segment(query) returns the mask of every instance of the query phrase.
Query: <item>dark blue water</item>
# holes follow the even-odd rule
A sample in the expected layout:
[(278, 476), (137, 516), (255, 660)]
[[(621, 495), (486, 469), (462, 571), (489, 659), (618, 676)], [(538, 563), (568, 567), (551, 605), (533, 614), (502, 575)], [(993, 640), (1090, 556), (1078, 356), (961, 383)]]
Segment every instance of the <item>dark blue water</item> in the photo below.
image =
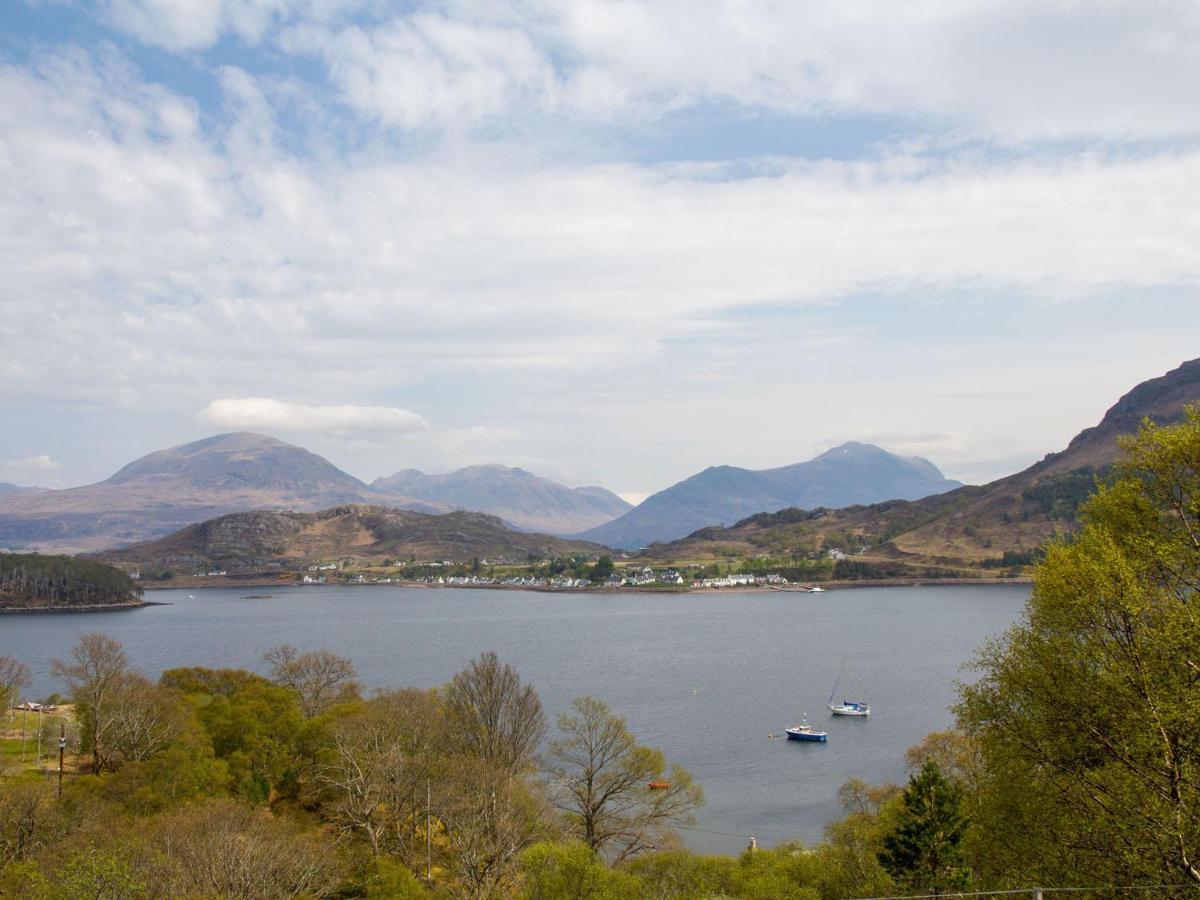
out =
[[(1004, 586), (874, 588), (801, 593), (627, 594), (573, 594), (363, 586), (270, 589), (273, 600), (242, 599), (269, 589), (222, 589), (153, 592), (149, 598), (174, 604), (113, 613), (0, 616), (0, 653), (23, 659), (34, 671), (34, 698), (62, 689), (49, 676), (49, 659), (66, 655), (80, 634), (99, 630), (121, 641), (135, 664), (153, 677), (165, 668), (189, 665), (261, 669), (264, 650), (285, 641), (304, 649), (326, 648), (353, 659), (366, 686), (438, 686), (483, 650), (494, 650), (537, 686), (551, 720), (578, 695), (595, 694), (625, 716), (641, 742), (657, 746), (691, 771), (708, 796), (696, 830), (684, 833), (690, 847), (709, 852), (740, 852), (753, 834), (766, 846), (790, 839), (819, 840), (824, 824), (841, 816), (836, 789), (852, 776), (873, 782), (904, 780), (904, 751), (931, 731), (951, 726), (956, 680), (971, 679), (964, 667), (984, 640), (1018, 619), (1029, 588)], [(830, 717), (824, 703), (844, 664), (873, 710), (869, 720)], [(810, 722), (829, 732), (828, 744), (804, 744), (766, 737), (798, 721), (806, 711)]]

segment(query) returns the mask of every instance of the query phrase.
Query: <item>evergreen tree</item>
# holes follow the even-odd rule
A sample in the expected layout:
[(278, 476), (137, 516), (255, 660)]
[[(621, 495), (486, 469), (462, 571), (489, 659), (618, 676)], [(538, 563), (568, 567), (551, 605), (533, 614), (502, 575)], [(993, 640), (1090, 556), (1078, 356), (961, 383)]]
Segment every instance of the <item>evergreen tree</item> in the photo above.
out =
[(927, 760), (919, 772), (912, 777), (903, 795), (903, 810), (900, 822), (894, 831), (884, 838), (880, 862), (896, 882), (907, 888), (936, 894), (946, 891), (961, 890), (967, 880), (961, 845), (967, 823), (961, 812), (961, 792), (957, 785), (946, 779), (932, 760)]

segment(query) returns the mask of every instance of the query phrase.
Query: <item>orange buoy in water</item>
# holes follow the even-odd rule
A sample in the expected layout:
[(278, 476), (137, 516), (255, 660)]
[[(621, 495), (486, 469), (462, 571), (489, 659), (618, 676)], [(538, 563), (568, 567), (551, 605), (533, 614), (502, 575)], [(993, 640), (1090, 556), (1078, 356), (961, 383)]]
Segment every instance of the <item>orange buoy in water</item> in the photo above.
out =
[(648, 788), (652, 790), (661, 790), (670, 788), (670, 782), (663, 780), (653, 780), (648, 783)]

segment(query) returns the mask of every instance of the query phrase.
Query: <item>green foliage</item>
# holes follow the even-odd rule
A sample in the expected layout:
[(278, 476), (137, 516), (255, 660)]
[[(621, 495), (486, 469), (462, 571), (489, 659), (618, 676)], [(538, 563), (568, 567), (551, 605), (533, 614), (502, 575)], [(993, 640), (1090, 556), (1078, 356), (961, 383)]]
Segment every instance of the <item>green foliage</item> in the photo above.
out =
[(229, 782), (236, 793), (253, 802), (266, 802), (278, 794), (294, 794), (299, 769), (306, 763), (302, 749), (312, 729), (322, 727), (305, 721), (295, 692), (246, 673), (244, 679), (230, 673), (213, 673), (207, 677), (191, 669), (192, 676), (199, 684), (207, 680), (223, 687), (241, 681), (243, 686), (226, 693), (189, 695), (196, 705), (198, 718), (209, 738), (216, 758), (227, 765)]
[(366, 897), (372, 900), (419, 900), (430, 897), (431, 893), (408, 867), (396, 861), (383, 857), (377, 857), (372, 864), (372, 871), (366, 886)]
[(986, 568), (1018, 568), (1032, 565), (1039, 561), (1045, 555), (1041, 548), (1027, 550), (1007, 550), (999, 557), (984, 560), (980, 563)]
[(1095, 492), (1099, 476), (1097, 471), (1089, 466), (1080, 469), (1044, 478), (1022, 492), (1022, 498), (1033, 503), (1039, 511), (1054, 519), (1067, 520), (1075, 520), (1080, 506)]
[(606, 555), (600, 557), (590, 571), (589, 576), (593, 581), (602, 581), (612, 576), (615, 570), (615, 565), (611, 556)]
[(32, 554), (0, 554), (0, 607), (90, 606), (137, 603), (141, 598), (142, 588), (123, 570), (95, 561), (76, 557)]
[(1115, 483), (1101, 489), (1080, 508), (1081, 528), (1072, 540), (1051, 545), (1035, 573), (1035, 586), (1025, 621), (983, 651), (979, 663), (983, 678), (963, 692), (959, 723), (977, 743), (985, 765), (978, 789), (972, 855), (981, 878), (998, 885), (1026, 877), (1059, 884), (1200, 882), (1200, 694), (1197, 690), (1200, 654), (1200, 620), (1195, 613), (1200, 564), (1200, 411), (1193, 407), (1178, 426), (1159, 428), (1147, 422), (1136, 437), (1125, 441)]
[(221, 795), (230, 781), (229, 769), (223, 761), (215, 759), (209, 741), (193, 740), (187, 743), (173, 746), (147, 760), (127, 764), (114, 773), (104, 776), (101, 791), (107, 801), (119, 804), (130, 813), (143, 816)]
[(144, 878), (126, 855), (91, 849), (74, 853), (64, 865), (47, 875), (35, 870), (29, 871), (22, 895), (33, 900), (78, 900), (83, 897), (92, 900), (140, 900), (152, 896)]
[(646, 895), (640, 881), (630, 874), (609, 868), (587, 845), (580, 842), (565, 843), (541, 842), (530, 847), (522, 856), (521, 867), (524, 878), (524, 890), (522, 896), (527, 900), (628, 900), (636, 900)]
[(627, 865), (626, 870), (638, 878), (645, 888), (645, 895), (676, 900), (701, 900), (726, 893), (731, 880), (731, 872), (737, 862), (733, 857), (697, 855), (682, 849), (651, 853), (637, 858)]
[(961, 813), (961, 789), (945, 778), (935, 762), (927, 760), (917, 774), (912, 777), (903, 795), (903, 809), (898, 825), (883, 841), (883, 851), (878, 855), (882, 865), (898, 884), (915, 891), (937, 893), (964, 888), (968, 877), (961, 847), (967, 824)]
[(269, 687), (272, 683), (263, 676), (244, 670), (230, 669), (212, 669), (200, 667), (176, 668), (165, 670), (160, 677), (160, 684), (180, 691), (185, 694), (205, 694), (229, 697), (241, 690), (254, 685)]
[(780, 897), (796, 898), (796, 900), (819, 900), (820, 895), (813, 885), (817, 875), (815, 863), (799, 846), (786, 846), (772, 850), (762, 850), (744, 853), (730, 873), (729, 894), (747, 900), (769, 900)]

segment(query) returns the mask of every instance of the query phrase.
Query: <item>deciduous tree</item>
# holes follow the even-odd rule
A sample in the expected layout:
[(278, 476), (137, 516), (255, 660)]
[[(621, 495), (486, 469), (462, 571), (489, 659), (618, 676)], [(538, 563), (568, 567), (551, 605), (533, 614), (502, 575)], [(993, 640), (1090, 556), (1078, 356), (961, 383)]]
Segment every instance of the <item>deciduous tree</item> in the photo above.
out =
[(8, 709), (20, 700), (20, 692), (30, 684), (30, 671), (25, 664), (11, 656), (0, 656), (0, 703), (7, 714)]
[(622, 717), (616, 715), (600, 700), (586, 696), (572, 702), (572, 713), (558, 716), (558, 727), (563, 737), (551, 742), (549, 768), (556, 791), (554, 803), (572, 819), (577, 835), (595, 852), (605, 854), (618, 861), (661, 846), (670, 833), (671, 826), (692, 824), (694, 810), (703, 803), (703, 793), (685, 769), (676, 765), (667, 774), (664, 756), (659, 750), (638, 745)]
[(92, 771), (99, 774), (108, 767), (107, 748), (103, 742), (102, 729), (111, 712), (114, 695), (129, 669), (128, 659), (120, 643), (101, 633), (90, 633), (82, 636), (72, 650), (69, 660), (52, 660), (52, 675), (68, 684), (83, 730), (84, 750), (91, 752), (93, 758)]
[(524, 778), (486, 760), (469, 758), (455, 761), (440, 784), (434, 812), (443, 829), (450, 854), (450, 867), (457, 880), (450, 886), (456, 897), (473, 898), (511, 896), (518, 876), (520, 856), (529, 846), (551, 834), (547, 805)]
[(443, 733), (438, 699), (430, 691), (404, 690), (385, 692), (338, 721), (332, 728), (332, 744), (317, 777), (331, 795), (329, 810), (335, 822), (347, 832), (363, 834), (375, 856), (383, 850), (406, 850), (416, 832), (415, 820), (424, 806), (431, 759), (442, 743)]
[(980, 831), (989, 838), (979, 861), (996, 880), (1021, 874), (1058, 883), (1152, 883), (1180, 879), (1200, 883), (1200, 546), (1200, 410), (1192, 408), (1180, 425), (1159, 428), (1147, 422), (1137, 436), (1123, 443), (1125, 454), (1112, 484), (1102, 487), (1081, 509), (1082, 527), (1073, 539), (1052, 545), (1035, 571), (1035, 586), (1024, 621), (981, 654), (982, 680), (965, 691), (958, 718), (982, 751), (987, 776), (980, 787)]
[(264, 653), (264, 658), (271, 668), (272, 678), (279, 684), (297, 692), (304, 715), (310, 718), (323, 712), (334, 704), (358, 699), (359, 692), (356, 669), (351, 661), (323, 649), (302, 653), (293, 646), (284, 644), (273, 648)]
[(485, 760), (513, 773), (529, 766), (538, 745), (546, 731), (545, 717), (540, 700), (532, 685), (523, 684), (514, 667), (500, 662), (495, 652), (485, 652), (451, 680), (446, 689), (446, 710), (450, 736), (458, 753)]

